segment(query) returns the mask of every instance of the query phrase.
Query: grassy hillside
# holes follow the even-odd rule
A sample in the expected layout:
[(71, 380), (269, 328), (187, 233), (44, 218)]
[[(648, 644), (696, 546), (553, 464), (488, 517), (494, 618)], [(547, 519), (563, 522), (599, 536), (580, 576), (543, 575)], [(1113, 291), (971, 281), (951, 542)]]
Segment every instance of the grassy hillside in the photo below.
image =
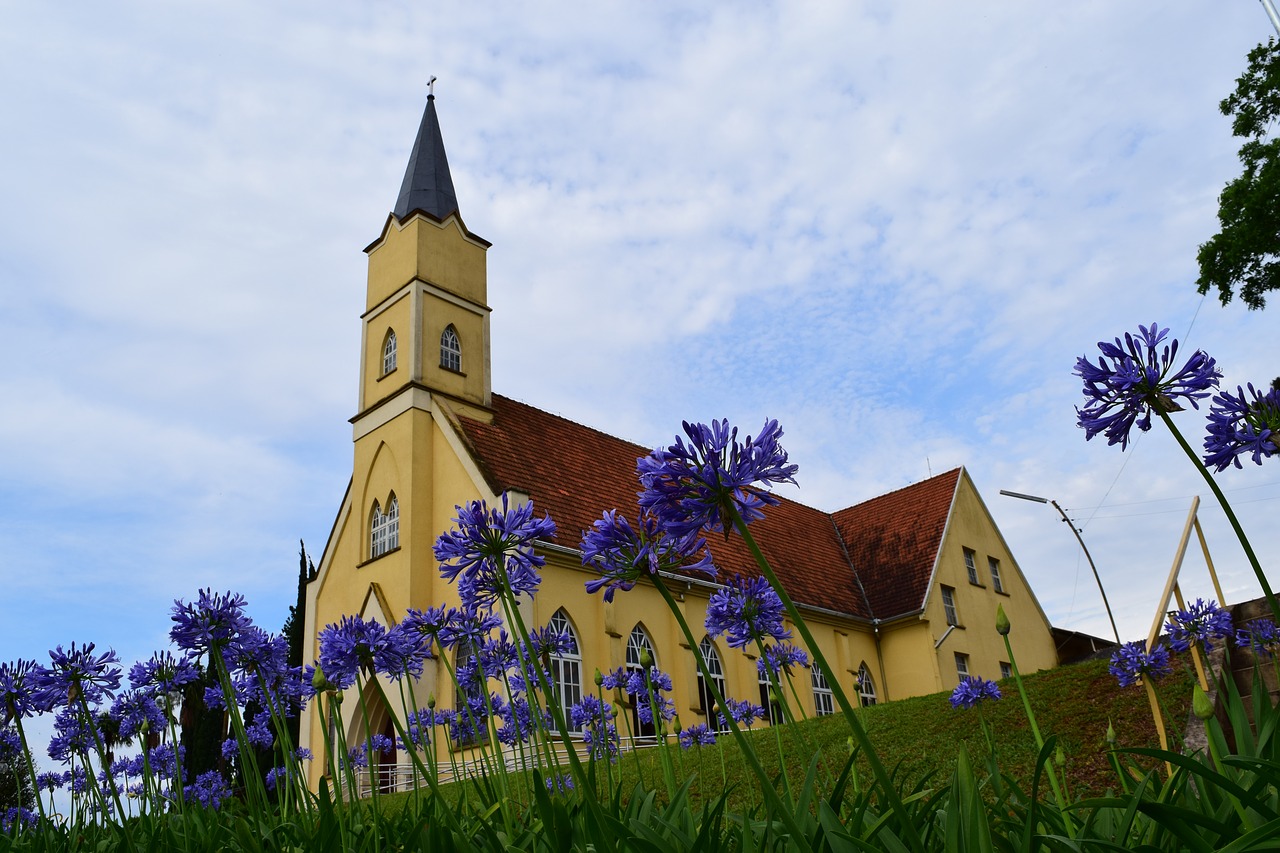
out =
[[(988, 749), (978, 715), (985, 714), (1002, 770), (1029, 790), (1037, 749), (1013, 679), (999, 682), (1004, 698), (975, 710), (952, 709), (946, 693), (897, 701), (861, 710), (861, 719), (887, 768), (909, 789), (934, 773), (942, 784), (950, 776), (962, 743), (979, 766)], [(1091, 661), (1024, 677), (1024, 681), (1043, 735), (1057, 737), (1065, 755), (1065, 772), (1072, 799), (1098, 795), (1119, 787), (1108, 759), (1105, 735), (1109, 722), (1114, 726), (1119, 747), (1159, 746), (1145, 691), (1139, 687), (1120, 689), (1104, 661)], [(780, 740), (790, 782), (797, 788), (816, 755), (822, 772), (838, 773), (849, 753), (849, 726), (836, 715), (749, 733), (763, 766), (777, 773)], [(726, 736), (715, 746), (675, 751), (677, 779), (694, 778), (691, 791), (695, 799), (730, 789), (729, 809), (741, 812), (759, 804), (759, 793), (733, 739)], [(620, 780), (625, 795), (642, 776), (645, 787), (663, 793), (665, 787), (656, 749), (647, 749), (637, 755), (623, 754), (612, 772), (615, 784)], [(1158, 684), (1171, 734), (1180, 737), (1188, 715), (1193, 677), (1189, 670), (1178, 670)], [(863, 780), (869, 778), (866, 762), (858, 761)], [(395, 796), (384, 804), (394, 808)]]

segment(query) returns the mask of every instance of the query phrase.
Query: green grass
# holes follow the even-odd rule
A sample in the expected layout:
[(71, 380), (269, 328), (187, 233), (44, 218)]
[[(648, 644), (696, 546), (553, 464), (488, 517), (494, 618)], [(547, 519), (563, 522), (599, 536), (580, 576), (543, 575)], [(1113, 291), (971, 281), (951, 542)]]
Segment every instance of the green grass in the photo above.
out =
[[(985, 713), (1002, 772), (1014, 778), (1025, 791), (1030, 789), (1037, 748), (1012, 678), (999, 683), (1005, 699), (976, 710), (952, 709), (946, 692), (896, 701), (860, 710), (861, 718), (881, 758), (908, 791), (928, 779), (941, 785), (951, 776), (962, 743), (978, 767), (988, 750), (978, 717)], [(1159, 746), (1145, 691), (1140, 687), (1120, 688), (1107, 670), (1107, 661), (1091, 661), (1023, 677), (1042, 734), (1056, 737), (1064, 752), (1068, 794), (1072, 800), (1101, 795), (1120, 786), (1108, 758), (1105, 736), (1109, 721), (1115, 728), (1118, 748)], [(728, 809), (742, 814), (761, 805), (759, 790), (732, 739), (724, 736), (718, 745), (677, 752), (677, 775), (681, 781), (695, 776), (691, 791), (694, 801), (729, 790)], [(815, 755), (821, 772), (838, 773), (849, 755), (849, 727), (839, 715), (781, 726), (782, 750), (791, 784), (798, 789)], [(1168, 713), (1166, 722), (1176, 750), (1189, 713), (1193, 674), (1182, 669), (1162, 680), (1157, 688)], [(639, 783), (663, 796), (664, 784), (656, 749), (641, 751), (639, 763), (625, 752), (613, 769), (613, 777), (625, 796)], [(747, 734), (765, 769), (773, 775), (780, 771), (777, 734), (767, 727)], [(398, 813), (409, 794), (382, 796), (383, 808)], [(869, 768), (859, 760), (861, 779), (869, 781)], [(596, 766), (601, 778), (603, 792), (603, 766)]]

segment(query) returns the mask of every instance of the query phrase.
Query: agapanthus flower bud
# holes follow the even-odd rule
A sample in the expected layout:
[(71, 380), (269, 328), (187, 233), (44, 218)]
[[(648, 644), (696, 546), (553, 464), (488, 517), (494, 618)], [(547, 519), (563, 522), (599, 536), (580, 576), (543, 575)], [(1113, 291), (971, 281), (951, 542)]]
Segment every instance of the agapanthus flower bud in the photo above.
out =
[(331, 686), (327, 679), (321, 666), (317, 663), (314, 668), (312, 680), (312, 687), (318, 693), (330, 688)]
[(1117, 734), (1114, 728), (1112, 721), (1109, 719), (1105, 737), (1107, 743), (1114, 747), (1118, 739)]
[(998, 604), (996, 616), (996, 630), (1000, 635), (1005, 636), (1009, 634), (1011, 629), (1010, 622), (1003, 608), (1002, 604)]
[(642, 668), (647, 669), (653, 665), (653, 657), (648, 648), (642, 648), (639, 661)]
[(603, 683), (603, 675), (599, 669), (600, 668), (596, 668), (594, 672), (594, 676), (593, 678), (594, 682), (597, 687), (601, 687)]
[(1206, 721), (1215, 715), (1215, 710), (1213, 701), (1197, 683), (1193, 689), (1192, 706), (1193, 712), (1201, 721)]

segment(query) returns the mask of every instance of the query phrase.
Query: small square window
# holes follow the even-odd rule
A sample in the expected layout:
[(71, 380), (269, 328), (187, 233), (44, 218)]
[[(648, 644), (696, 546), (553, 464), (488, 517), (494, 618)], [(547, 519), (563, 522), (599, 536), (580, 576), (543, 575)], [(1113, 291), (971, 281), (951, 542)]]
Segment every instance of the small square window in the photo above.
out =
[(1002, 679), (1009, 679), (1013, 674), (1011, 664), (1007, 662), (1001, 661), (999, 665)]
[(958, 676), (962, 681), (970, 676), (969, 665), (969, 655), (956, 652), (954, 655), (955, 663)]
[(976, 565), (976, 557), (975, 553), (972, 549), (964, 548), (963, 550), (965, 563), (969, 582), (974, 585), (980, 585), (980, 582)]
[(1002, 593), (1005, 591), (1002, 584), (999, 562), (995, 557), (988, 557), (988, 561), (994, 589), (997, 593)]

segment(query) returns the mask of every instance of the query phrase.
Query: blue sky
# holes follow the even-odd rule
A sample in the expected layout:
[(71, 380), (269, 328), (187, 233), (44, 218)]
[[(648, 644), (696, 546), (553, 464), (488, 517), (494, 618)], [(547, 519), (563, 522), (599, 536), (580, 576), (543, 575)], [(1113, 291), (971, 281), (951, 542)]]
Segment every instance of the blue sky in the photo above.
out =
[[(1051, 509), (999, 497), (1002, 488), (1056, 497), (1081, 523), (1128, 640), (1146, 633), (1193, 494), (1204, 494), (1203, 523), (1230, 598), (1259, 593), (1221, 514), (1168, 435), (1153, 429), (1126, 452), (1084, 440), (1073, 415), (1081, 393), (1070, 368), (1098, 342), (1155, 320), (1219, 360), (1230, 386), (1280, 375), (1273, 316), (1195, 294), (1195, 248), (1216, 230), (1216, 195), (1238, 168), (1228, 120), (1217, 112), (1252, 46), (1273, 33), (1257, 2), (868, 3), (635, 4), (220, 3), (24, 4), (7, 10), (0, 46), (0, 399), (0, 659), (41, 658), (56, 644), (94, 641), (133, 661), (166, 644), (169, 604), (204, 587), (243, 591), (259, 623), (278, 630), (293, 599), (299, 538), (318, 557), (349, 476), (366, 256), (395, 199), (431, 77), (465, 223), (493, 243), (489, 258), (494, 390), (649, 446), (668, 441), (684, 419), (727, 417), (753, 433), (768, 416), (781, 420), (801, 486), (787, 495), (830, 511), (965, 464), (1054, 624), (1104, 635), (1109, 630), (1086, 564)], [(1265, 561), (1275, 565), (1280, 463), (1222, 475)], [(1198, 557), (1183, 581), (1188, 597), (1212, 594)], [(1180, 421), (1197, 445), (1204, 418), (1190, 411)]]

